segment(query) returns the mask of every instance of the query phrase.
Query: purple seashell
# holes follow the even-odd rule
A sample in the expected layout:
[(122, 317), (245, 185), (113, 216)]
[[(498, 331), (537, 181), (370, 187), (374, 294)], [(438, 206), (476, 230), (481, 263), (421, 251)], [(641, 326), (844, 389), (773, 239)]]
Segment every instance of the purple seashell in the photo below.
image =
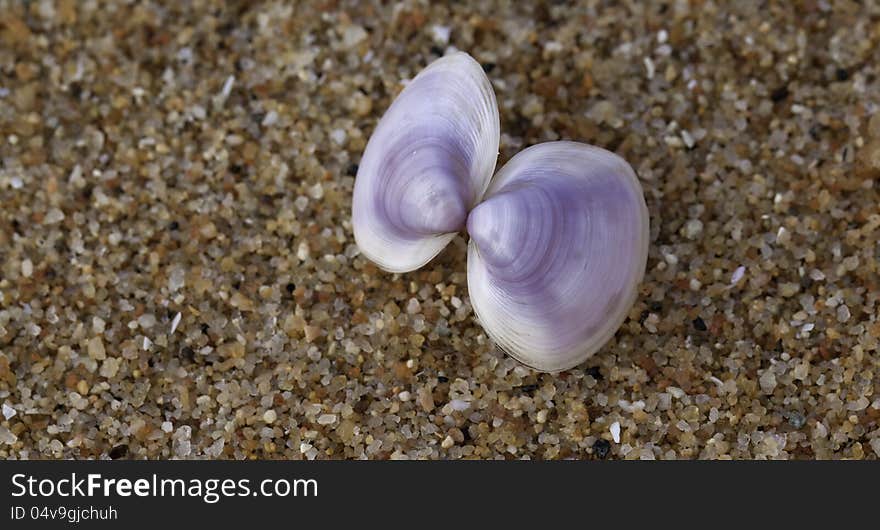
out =
[(490, 337), (511, 356), (540, 371), (557, 372), (578, 365), (602, 347), (618, 329), (635, 300), (646, 267), (649, 237), (649, 217), (639, 182), (631, 167), (619, 156), (600, 148), (567, 141), (542, 143), (516, 154), (492, 179), (500, 137), (498, 111), (491, 85), (477, 62), (464, 53), (456, 53), (433, 62), (404, 89), (381, 120), (367, 146), (356, 178), (352, 213), (355, 238), (362, 253), (388, 272), (412, 271), (428, 262), (465, 226), (471, 238), (468, 250), (468, 288), (474, 311)]
[(516, 359), (538, 370), (554, 372), (577, 366), (605, 344), (623, 322), (637, 295), (637, 288), (645, 270), (649, 242), (648, 215), (640, 184), (630, 166), (620, 157), (603, 149), (578, 143), (561, 141), (535, 145), (517, 154), (496, 174), (483, 201), (470, 214), (466, 225), (471, 238), (468, 254), (468, 292), (477, 317), (497, 344)]
[(479, 201), (489, 184), (497, 159), (500, 134), (498, 111), (493, 90), (480, 65), (466, 53), (454, 53), (435, 61), (413, 79), (398, 96), (381, 120), (369, 141), (359, 167), (355, 184), (352, 212), (355, 239), (362, 253), (388, 272), (405, 272), (419, 268), (441, 251), (464, 226), (469, 211)]

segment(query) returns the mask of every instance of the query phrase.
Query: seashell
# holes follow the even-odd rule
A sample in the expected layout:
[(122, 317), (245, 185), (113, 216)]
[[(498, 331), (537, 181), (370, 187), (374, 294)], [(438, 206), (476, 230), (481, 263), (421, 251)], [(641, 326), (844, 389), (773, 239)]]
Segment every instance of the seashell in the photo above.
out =
[(352, 218), (355, 240), (362, 253), (382, 268), (391, 272), (405, 272), (419, 268), (440, 252), (465, 225), (468, 213), (482, 196), (489, 184), (496, 163), (500, 138), (500, 124), (494, 92), (480, 64), (465, 53), (458, 52), (436, 60), (420, 73), (405, 87), (379, 122), (366, 147), (356, 177), (352, 210)]
[(622, 158), (604, 149), (573, 142), (561, 141), (535, 145), (515, 155), (495, 176), (483, 201), (468, 215), (467, 228), (470, 238), (467, 269), (469, 295), (476, 315), (493, 340), (515, 359), (540, 371), (556, 372), (578, 365), (604, 345), (618, 329), (634, 302), (646, 266), (649, 237), (649, 217), (640, 184), (631, 167)]
[(441, 251), (461, 229), (470, 234), (467, 269), (469, 294), (475, 314), (491, 338), (511, 356), (538, 370), (552, 372), (568, 369), (584, 361), (606, 343), (621, 325), (634, 301), (646, 266), (649, 236), (648, 214), (640, 185), (632, 168), (620, 157), (601, 148), (565, 141), (538, 144), (515, 155), (492, 179), (500, 138), (498, 111), (491, 85), (477, 62), (464, 53), (456, 53), (433, 62), (407, 85), (380, 121), (365, 150), (355, 182), (352, 211), (354, 235), (361, 252), (388, 272), (405, 272), (419, 268)]

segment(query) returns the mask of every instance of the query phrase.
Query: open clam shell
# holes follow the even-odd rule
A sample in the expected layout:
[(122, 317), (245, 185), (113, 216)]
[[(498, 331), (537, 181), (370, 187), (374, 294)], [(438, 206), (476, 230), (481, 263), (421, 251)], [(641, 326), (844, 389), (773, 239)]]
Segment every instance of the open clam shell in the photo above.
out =
[(404, 272), (419, 268), (441, 251), (464, 226), (469, 211), (479, 201), (489, 184), (497, 159), (500, 136), (500, 124), (494, 92), (480, 65), (467, 54), (459, 52), (438, 59), (417, 75), (403, 90), (379, 122), (367, 145), (356, 177), (352, 210), (354, 235), (361, 253), (389, 272)]
[(472, 306), (483, 327), (499, 346), (521, 362), (541, 371), (557, 372), (580, 364), (607, 342), (622, 323), (632, 305), (645, 270), (649, 238), (649, 217), (640, 185), (631, 167), (620, 157), (604, 149), (573, 142), (549, 142), (530, 147), (514, 156), (496, 175), (483, 200), (468, 216), (467, 228), (471, 238), (468, 253), (468, 285)]

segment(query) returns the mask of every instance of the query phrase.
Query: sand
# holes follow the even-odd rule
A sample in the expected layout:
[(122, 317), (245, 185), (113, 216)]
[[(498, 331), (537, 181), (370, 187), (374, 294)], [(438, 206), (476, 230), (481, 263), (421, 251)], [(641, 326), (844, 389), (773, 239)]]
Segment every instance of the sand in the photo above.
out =
[[(64, 0), (0, 3), (0, 458), (441, 459), (510, 459), (877, 458), (880, 451), (879, 301), (880, 7), (876, 2), (502, 2), (478, 1), (450, 8), (439, 3), (311, 2), (107, 2)], [(359, 255), (351, 230), (351, 195), (359, 158), (377, 121), (407, 80), (435, 58), (458, 48), (482, 63), (496, 90), (503, 129), (499, 166), (527, 145), (558, 139), (582, 141), (616, 151), (638, 171), (651, 216), (651, 251), (639, 298), (617, 335), (585, 364), (559, 374), (537, 374), (497, 350), (475, 319), (467, 292), (464, 233), (425, 268), (409, 274), (387, 274)]]

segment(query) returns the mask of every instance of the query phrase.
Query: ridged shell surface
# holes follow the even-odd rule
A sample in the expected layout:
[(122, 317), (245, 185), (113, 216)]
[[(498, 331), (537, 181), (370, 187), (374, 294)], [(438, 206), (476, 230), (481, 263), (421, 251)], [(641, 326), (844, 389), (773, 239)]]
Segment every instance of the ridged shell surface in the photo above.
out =
[(468, 215), (467, 228), (471, 238), (468, 253), (468, 285), (471, 302), (479, 321), (498, 345), (521, 362), (541, 371), (554, 372), (577, 366), (604, 345), (621, 325), (632, 305), (645, 270), (649, 238), (648, 214), (641, 187), (633, 170), (622, 158), (604, 149), (573, 142), (549, 142), (530, 147), (513, 157), (495, 176), (483, 201)]
[(500, 138), (498, 110), (493, 90), (479, 63), (465, 53), (457, 52), (434, 61), (405, 87), (379, 122), (367, 145), (356, 176), (352, 210), (354, 235), (359, 248), (364, 255), (389, 272), (405, 272), (419, 268), (440, 252), (465, 225), (468, 213), (479, 201), (489, 185), (496, 163)]

